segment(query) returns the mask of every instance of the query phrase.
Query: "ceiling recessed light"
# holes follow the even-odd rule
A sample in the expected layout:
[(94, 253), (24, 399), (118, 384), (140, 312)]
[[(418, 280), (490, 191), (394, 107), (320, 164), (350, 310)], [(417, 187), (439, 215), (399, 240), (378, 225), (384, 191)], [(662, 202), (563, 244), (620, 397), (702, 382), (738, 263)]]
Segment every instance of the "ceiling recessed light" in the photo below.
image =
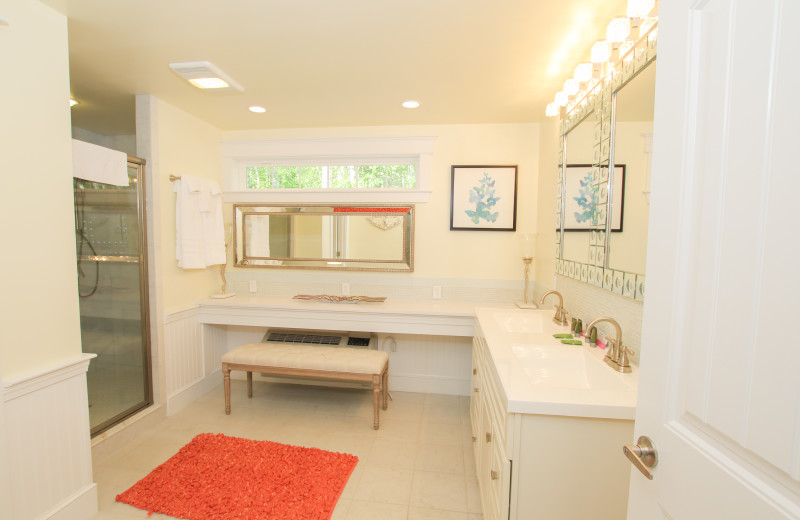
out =
[(412, 108), (417, 108), (420, 106), (420, 102), (415, 100), (407, 100), (401, 103), (404, 108), (414, 109)]
[(78, 101), (71, 98), (70, 99), (70, 107), (72, 107), (78, 104), (80, 103)]
[(179, 75), (188, 81), (193, 85), (208, 92), (220, 93), (235, 92), (242, 92), (244, 88), (228, 76), (217, 67), (208, 61), (201, 61), (199, 62), (192, 62), (170, 63), (169, 67)]
[(262, 113), (266, 112), (266, 109), (264, 107), (258, 106), (250, 106), (249, 109), (251, 112), (258, 113)]

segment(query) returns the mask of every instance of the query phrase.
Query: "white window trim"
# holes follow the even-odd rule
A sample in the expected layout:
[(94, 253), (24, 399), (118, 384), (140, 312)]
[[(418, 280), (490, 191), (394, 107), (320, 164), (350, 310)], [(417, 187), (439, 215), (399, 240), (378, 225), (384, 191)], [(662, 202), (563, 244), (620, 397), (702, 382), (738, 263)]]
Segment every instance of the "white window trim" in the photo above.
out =
[[(401, 136), (395, 137), (326, 138), (248, 140), (222, 141), (223, 169), (223, 199), (227, 202), (241, 202), (344, 203), (348, 202), (403, 203), (426, 203), (430, 194), (430, 168), (435, 136)], [(340, 160), (356, 158), (364, 160), (399, 157), (413, 158), (417, 166), (418, 181), (416, 189), (277, 189), (255, 190), (246, 188), (245, 168), (255, 163), (295, 161), (299, 163), (315, 159)]]

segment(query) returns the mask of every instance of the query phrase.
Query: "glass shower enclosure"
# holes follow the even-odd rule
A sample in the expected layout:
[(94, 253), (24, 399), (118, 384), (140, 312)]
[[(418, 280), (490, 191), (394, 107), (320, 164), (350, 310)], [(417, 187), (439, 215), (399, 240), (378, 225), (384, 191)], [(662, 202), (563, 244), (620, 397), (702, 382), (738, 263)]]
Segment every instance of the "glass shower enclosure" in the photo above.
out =
[(152, 373), (151, 368), (145, 214), (144, 160), (128, 156), (128, 186), (118, 186), (74, 179), (75, 230), (82, 344), (83, 352), (98, 355), (91, 362), (87, 373), (91, 435), (96, 435), (152, 404)]

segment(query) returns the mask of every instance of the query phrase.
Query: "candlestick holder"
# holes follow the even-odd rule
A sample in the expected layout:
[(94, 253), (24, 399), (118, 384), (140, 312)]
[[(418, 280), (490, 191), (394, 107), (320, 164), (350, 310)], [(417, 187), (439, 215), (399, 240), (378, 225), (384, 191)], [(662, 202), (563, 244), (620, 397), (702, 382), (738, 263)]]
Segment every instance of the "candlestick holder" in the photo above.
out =
[(517, 307), (525, 309), (535, 309), (539, 307), (529, 298), (530, 272), (531, 265), (533, 261), (535, 248), (535, 234), (529, 233), (521, 233), (519, 236), (519, 245), (522, 259), (524, 266), (524, 284), (522, 301), (515, 302)]

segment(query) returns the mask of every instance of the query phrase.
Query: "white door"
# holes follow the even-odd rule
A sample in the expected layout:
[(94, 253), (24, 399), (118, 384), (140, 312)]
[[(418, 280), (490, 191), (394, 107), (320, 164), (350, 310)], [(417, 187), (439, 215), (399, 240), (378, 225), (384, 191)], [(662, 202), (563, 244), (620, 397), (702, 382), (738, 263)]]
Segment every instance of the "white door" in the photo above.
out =
[(800, 519), (800, 23), (800, 0), (671, 0), (659, 2), (659, 39), (650, 226), (639, 399), (635, 436), (646, 435), (654, 441), (660, 457), (651, 481), (632, 468), (628, 519)]

